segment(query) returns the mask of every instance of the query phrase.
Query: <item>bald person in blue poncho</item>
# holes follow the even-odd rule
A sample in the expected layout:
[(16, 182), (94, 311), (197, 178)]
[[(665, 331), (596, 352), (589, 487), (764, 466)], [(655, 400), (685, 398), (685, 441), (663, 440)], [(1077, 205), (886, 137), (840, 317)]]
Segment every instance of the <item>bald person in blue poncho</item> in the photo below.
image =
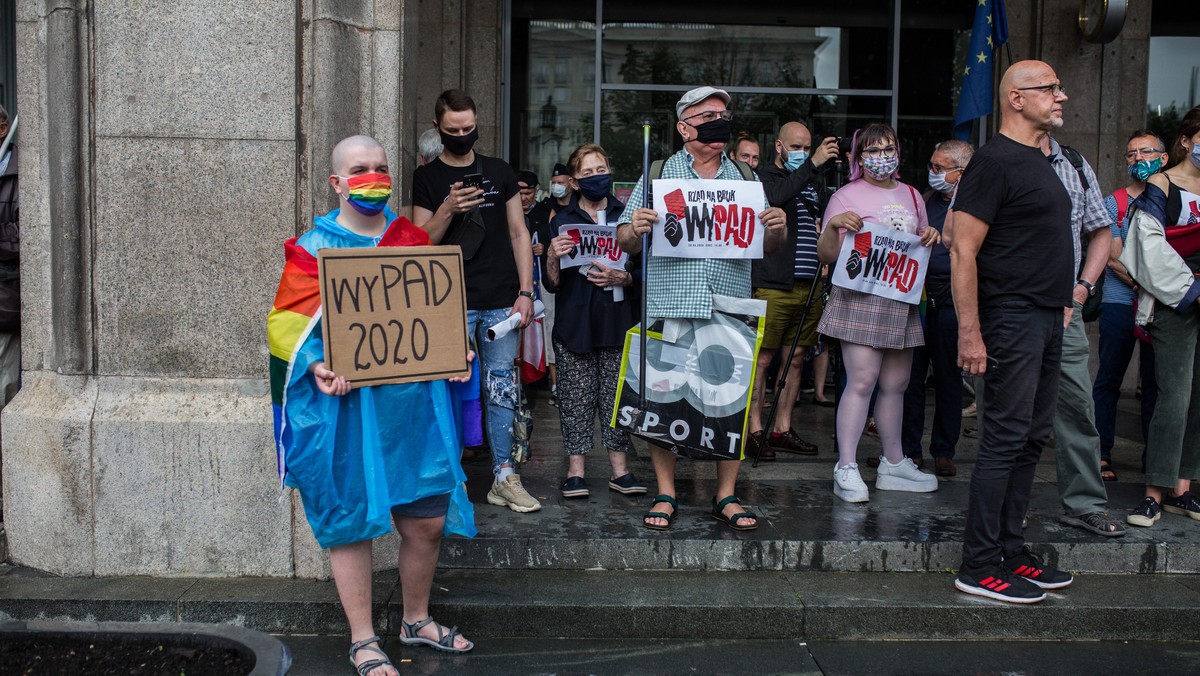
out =
[[(402, 539), (398, 560), (404, 610), (399, 639), (405, 645), (427, 645), (444, 652), (468, 652), (474, 645), (456, 630), (438, 624), (429, 616), (428, 603), (443, 533), (474, 536), (473, 512), (465, 492), (455, 398), (448, 381), (437, 381), (357, 387), (326, 368), (319, 318), (314, 318), (295, 344), (287, 369), (283, 414), (277, 432), (285, 483), (299, 489), (310, 526), (319, 544), (329, 551), (332, 572), (351, 633), (350, 659), (361, 676), (397, 676), (373, 628), (371, 601), (372, 540), (391, 531), (393, 522)], [(338, 143), (332, 154), (329, 184), (340, 200), (339, 209), (314, 219), (314, 228), (287, 245), (288, 262), (278, 298), (300, 294), (296, 287), (312, 288), (304, 272), (314, 274), (317, 251), (323, 248), (429, 245), (428, 235), (404, 218), (399, 218), (386, 207), (392, 184), (385, 151), (374, 138), (354, 135)], [(281, 340), (276, 328), (282, 321), (269, 324), (272, 341)]]

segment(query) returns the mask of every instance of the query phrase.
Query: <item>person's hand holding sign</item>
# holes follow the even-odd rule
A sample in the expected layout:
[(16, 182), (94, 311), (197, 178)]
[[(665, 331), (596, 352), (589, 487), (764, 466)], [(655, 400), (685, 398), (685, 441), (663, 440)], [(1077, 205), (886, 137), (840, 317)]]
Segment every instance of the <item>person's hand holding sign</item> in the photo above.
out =
[(653, 226), (659, 219), (659, 215), (654, 209), (640, 208), (634, 212), (630, 223), (621, 225), (618, 230), (618, 238), (622, 249), (629, 253), (639, 253), (642, 249), (641, 238), (651, 233)]
[(551, 240), (547, 253), (549, 259), (554, 260), (564, 256), (568, 256), (575, 245), (574, 239), (570, 235), (564, 234), (560, 234)]
[(786, 215), (782, 208), (776, 207), (771, 207), (758, 214), (758, 218), (765, 228), (763, 244), (764, 251), (769, 252), (777, 250), (786, 242), (787, 233), (786, 228)]
[(632, 281), (632, 276), (624, 270), (606, 267), (598, 261), (594, 261), (588, 268), (587, 279), (594, 284), (602, 288), (613, 286), (624, 286)]
[(330, 396), (343, 396), (349, 393), (351, 389), (351, 384), (344, 378), (335, 374), (326, 368), (324, 361), (317, 361), (312, 364), (309, 369), (313, 376), (320, 392)]
[(852, 211), (845, 211), (831, 218), (822, 230), (818, 240), (818, 255), (820, 263), (831, 264), (837, 261), (843, 242), (845, 232), (855, 233), (862, 229), (863, 225), (862, 218), (856, 213)]
[(936, 228), (930, 227), (927, 226), (921, 236), (921, 242), (923, 246), (930, 247), (934, 245), (940, 241), (940, 234)]
[(477, 354), (472, 350), (467, 350), (466, 359), (468, 366), (466, 375), (459, 377), (447, 379), (449, 382), (458, 383), (464, 383), (469, 381), (471, 377), (471, 371), (472, 367), (471, 364)]

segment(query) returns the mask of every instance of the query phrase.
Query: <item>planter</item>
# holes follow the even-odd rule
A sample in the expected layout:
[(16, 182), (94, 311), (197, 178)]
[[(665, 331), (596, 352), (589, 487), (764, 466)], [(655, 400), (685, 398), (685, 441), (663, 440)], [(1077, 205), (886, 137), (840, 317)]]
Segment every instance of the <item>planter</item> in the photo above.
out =
[(260, 632), (230, 625), (167, 623), (14, 621), (0, 623), (0, 672), (7, 674), (171, 674), (237, 676), (284, 676), (291, 666), (291, 654), (281, 641)]

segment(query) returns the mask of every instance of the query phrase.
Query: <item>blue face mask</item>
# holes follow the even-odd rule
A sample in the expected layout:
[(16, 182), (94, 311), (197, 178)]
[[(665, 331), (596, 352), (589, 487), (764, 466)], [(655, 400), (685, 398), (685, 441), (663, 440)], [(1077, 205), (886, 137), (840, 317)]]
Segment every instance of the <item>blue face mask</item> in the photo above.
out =
[(1127, 171), (1133, 179), (1140, 182), (1144, 182), (1152, 175), (1162, 169), (1163, 161), (1161, 157), (1150, 160), (1140, 160), (1132, 164), (1127, 166)]
[(1189, 159), (1195, 167), (1200, 168), (1200, 144), (1193, 145), (1193, 146), (1189, 155)]
[(787, 158), (784, 163), (784, 166), (790, 171), (794, 171), (799, 168), (809, 159), (810, 155), (808, 152), (801, 150), (787, 151)]

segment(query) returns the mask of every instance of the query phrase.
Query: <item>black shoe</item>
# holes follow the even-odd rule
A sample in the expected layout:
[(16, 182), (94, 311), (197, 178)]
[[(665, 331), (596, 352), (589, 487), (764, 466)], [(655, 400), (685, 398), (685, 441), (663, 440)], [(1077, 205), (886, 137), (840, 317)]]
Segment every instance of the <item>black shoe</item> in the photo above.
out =
[(776, 452), (764, 442), (765, 434), (762, 430), (750, 434), (746, 441), (744, 452), (745, 459), (755, 459), (766, 462), (777, 460)]
[(573, 476), (565, 478), (560, 487), (561, 494), (565, 498), (585, 498), (589, 496), (589, 490), (586, 482), (583, 477)]
[(955, 581), (955, 588), (962, 592), (1006, 602), (1020, 604), (1036, 603), (1045, 599), (1045, 593), (1034, 583), (1022, 577), (1017, 576), (1002, 566), (994, 566), (973, 574), (964, 569), (960, 572)]
[(815, 455), (819, 452), (817, 446), (800, 438), (793, 430), (789, 429), (786, 433), (776, 433), (772, 432), (769, 436), (768, 446), (774, 450), (804, 455)]
[(1159, 520), (1161, 516), (1161, 508), (1158, 502), (1152, 497), (1146, 497), (1143, 502), (1136, 507), (1126, 518), (1127, 523), (1137, 526), (1143, 527), (1147, 527), (1151, 526)]
[(1178, 496), (1171, 496), (1169, 493), (1164, 495), (1161, 507), (1163, 511), (1176, 514), (1187, 516), (1195, 520), (1200, 520), (1200, 501), (1189, 490)]
[(647, 487), (636, 480), (632, 473), (627, 473), (619, 477), (611, 479), (608, 484), (611, 490), (627, 495), (639, 495), (647, 493)]
[(1021, 553), (1013, 557), (1005, 559), (1001, 565), (1009, 570), (1014, 574), (1028, 580), (1042, 589), (1058, 589), (1067, 587), (1073, 582), (1073, 578), (1069, 573), (1057, 569), (1045, 563), (1030, 550), (1028, 546), (1024, 546)]

